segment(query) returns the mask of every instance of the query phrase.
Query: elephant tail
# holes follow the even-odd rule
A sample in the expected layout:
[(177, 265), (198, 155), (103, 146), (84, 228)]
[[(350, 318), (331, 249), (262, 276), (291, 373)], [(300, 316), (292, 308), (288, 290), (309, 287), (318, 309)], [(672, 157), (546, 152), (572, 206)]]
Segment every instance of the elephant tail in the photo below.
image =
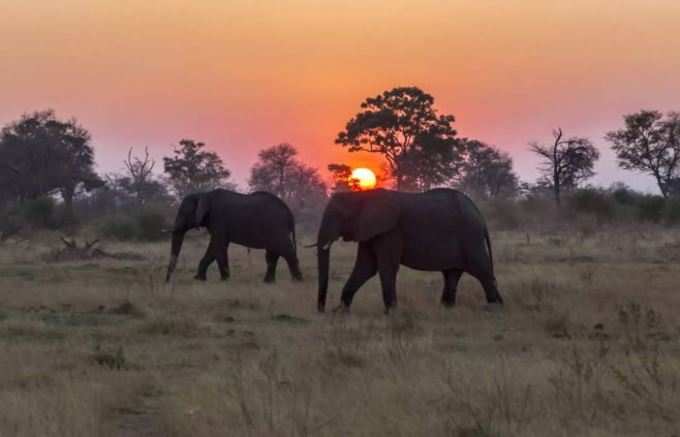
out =
[(494, 266), (492, 248), (489, 234), (488, 229), (489, 228), (485, 227), (484, 232), (489, 258), (491, 276), (492, 275), (495, 279)]

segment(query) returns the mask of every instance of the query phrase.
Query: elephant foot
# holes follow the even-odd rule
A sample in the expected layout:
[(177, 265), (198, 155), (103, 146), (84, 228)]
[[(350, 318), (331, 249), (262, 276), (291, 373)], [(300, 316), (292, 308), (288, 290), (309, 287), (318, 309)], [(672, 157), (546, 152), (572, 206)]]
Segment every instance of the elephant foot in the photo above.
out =
[(264, 283), (266, 283), (271, 284), (275, 282), (275, 278), (274, 276), (266, 275), (264, 279)]
[(343, 303), (342, 303), (333, 309), (333, 313), (336, 314), (349, 314), (350, 312), (350, 307), (347, 305)]
[(300, 282), (304, 281), (303, 280), (303, 278), (302, 273), (298, 272), (294, 273), (293, 272), (292, 277), (293, 281)]
[(397, 310), (398, 309), (396, 303), (395, 304), (387, 305), (385, 307), (384, 314), (387, 315), (394, 314)]
[(230, 275), (228, 274), (224, 275), (222, 275), (221, 278), (222, 281), (227, 281), (230, 277)]
[(442, 299), (441, 303), (444, 307), (448, 308), (452, 308), (455, 307), (455, 300)]
[(207, 280), (207, 279), (206, 275), (196, 274), (194, 277), (194, 279), (199, 281), (203, 281), (203, 282)]
[(502, 312), (503, 308), (503, 304), (500, 302), (491, 302), (483, 306), (483, 310), (490, 313), (498, 313)]
[(455, 295), (445, 295), (447, 294), (443, 295), (442, 294), (441, 303), (444, 307), (451, 308), (455, 306), (456, 299)]

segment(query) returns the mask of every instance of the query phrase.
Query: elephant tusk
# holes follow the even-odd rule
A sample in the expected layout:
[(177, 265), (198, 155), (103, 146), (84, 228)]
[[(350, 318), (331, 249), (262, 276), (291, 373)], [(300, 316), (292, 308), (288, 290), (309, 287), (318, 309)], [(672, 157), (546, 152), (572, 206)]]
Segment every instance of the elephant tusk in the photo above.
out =
[(318, 243), (312, 243), (314, 244), (305, 245), (302, 247), (307, 248), (313, 248), (318, 246)]

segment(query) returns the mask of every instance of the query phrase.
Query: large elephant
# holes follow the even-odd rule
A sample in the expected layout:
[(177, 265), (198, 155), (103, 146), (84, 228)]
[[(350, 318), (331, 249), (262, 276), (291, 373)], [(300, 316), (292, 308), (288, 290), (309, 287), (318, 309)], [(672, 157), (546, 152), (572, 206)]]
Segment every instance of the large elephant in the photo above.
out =
[(216, 259), (222, 280), (228, 279), (230, 273), (228, 259), (228, 245), (233, 242), (250, 248), (265, 249), (267, 268), (264, 282), (274, 282), (278, 258), (283, 257), (286, 261), (292, 276), (296, 280), (303, 280), (296, 252), (295, 223), (293, 215), (285, 203), (273, 194), (265, 192), (255, 192), (247, 195), (221, 189), (217, 189), (209, 192), (190, 194), (183, 199), (178, 210), (173, 230), (171, 252), (166, 278), (168, 282), (175, 269), (186, 231), (203, 226), (208, 229), (211, 239), (205, 254), (199, 263), (195, 279), (205, 280), (207, 267)]
[(356, 291), (369, 279), (379, 272), (386, 313), (397, 304), (396, 287), (396, 277), (401, 264), (422, 271), (442, 271), (444, 278), (444, 286), (441, 301), (446, 306), (454, 306), (457, 284), (463, 272), (467, 272), (479, 280), (485, 291), (487, 302), (499, 304), (503, 302), (496, 285), (489, 234), (483, 216), (471, 200), (463, 193), (450, 189), (436, 189), (421, 193), (408, 193), (378, 189), (369, 191), (338, 193), (333, 196), (325, 209), (316, 244), (318, 259), (318, 311), (324, 312), (328, 286), (330, 247), (340, 236), (346, 241), (358, 241), (358, 250), (354, 268), (342, 291), (340, 309), (348, 310)]

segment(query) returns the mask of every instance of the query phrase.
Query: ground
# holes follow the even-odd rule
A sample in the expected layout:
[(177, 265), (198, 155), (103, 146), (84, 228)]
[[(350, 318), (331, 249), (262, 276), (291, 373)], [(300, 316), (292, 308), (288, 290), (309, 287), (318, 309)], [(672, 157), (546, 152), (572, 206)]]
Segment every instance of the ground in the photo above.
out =
[[(440, 307), (441, 275), (401, 269), (398, 287), (399, 311), (383, 316), (378, 279), (371, 280), (357, 295), (350, 315), (316, 314), (316, 261), (313, 249), (300, 249), (305, 282), (295, 283), (281, 263), (276, 285), (263, 284), (264, 253), (233, 246), (231, 252), (232, 278), (221, 283), (214, 265), (205, 284), (191, 279), (206, 241), (199, 235), (186, 242), (174, 283), (163, 283), (169, 243), (102, 244), (108, 252), (140, 253), (144, 260), (98, 259), (52, 263), (40, 257), (62, 244), (56, 234), (35, 234), (29, 240), (7, 240), (0, 248), (0, 436), (262, 436), (548, 436), (677, 436), (680, 422), (680, 230), (619, 228), (588, 232), (587, 236), (574, 232), (493, 232), (498, 283), (507, 304), (501, 312), (485, 312), (482, 288), (467, 275), (460, 283), (457, 308)], [(340, 242), (333, 247), (329, 307), (338, 303), (340, 289), (352, 266), (355, 245)]]

